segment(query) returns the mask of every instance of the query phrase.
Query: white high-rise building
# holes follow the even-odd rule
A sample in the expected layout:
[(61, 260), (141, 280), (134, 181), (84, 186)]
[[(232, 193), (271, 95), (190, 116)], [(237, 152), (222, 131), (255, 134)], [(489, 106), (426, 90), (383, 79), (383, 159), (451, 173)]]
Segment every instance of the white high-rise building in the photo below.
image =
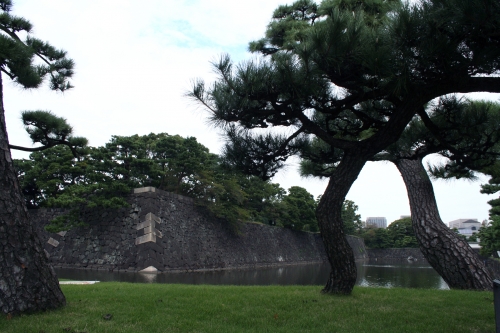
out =
[(387, 228), (387, 219), (384, 217), (367, 217), (366, 222), (366, 226), (373, 225), (377, 227), (378, 228)]

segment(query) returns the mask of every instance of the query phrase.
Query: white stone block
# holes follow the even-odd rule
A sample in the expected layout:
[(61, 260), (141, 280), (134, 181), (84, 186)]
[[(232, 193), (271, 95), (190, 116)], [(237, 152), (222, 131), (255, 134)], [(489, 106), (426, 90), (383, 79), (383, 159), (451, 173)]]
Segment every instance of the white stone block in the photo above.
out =
[(134, 193), (140, 193), (151, 192), (155, 192), (156, 188), (154, 187), (143, 187), (141, 188), (136, 188), (134, 189)]
[(150, 213), (147, 214), (145, 218), (145, 221), (154, 221), (158, 223), (161, 223), (161, 219), (157, 217), (157, 216), (150, 212)]
[(155, 228), (155, 222), (150, 220), (149, 221), (145, 221), (140, 223), (136, 226), (136, 230), (145, 229), (143, 228), (151, 227)]
[(137, 245), (142, 244), (148, 242), (155, 242), (156, 244), (156, 236), (154, 233), (150, 233), (136, 238), (136, 240), (135, 244)]
[(147, 234), (152, 233), (156, 230), (153, 226), (149, 226), (147, 227), (146, 227), (142, 230), (144, 230), (144, 234)]
[(139, 271), (139, 272), (144, 273), (157, 273), (158, 271), (158, 269), (153, 266), (150, 266), (144, 269)]
[(57, 247), (59, 244), (59, 242), (51, 237), (50, 239), (49, 237), (48, 244), (49, 244), (55, 247)]

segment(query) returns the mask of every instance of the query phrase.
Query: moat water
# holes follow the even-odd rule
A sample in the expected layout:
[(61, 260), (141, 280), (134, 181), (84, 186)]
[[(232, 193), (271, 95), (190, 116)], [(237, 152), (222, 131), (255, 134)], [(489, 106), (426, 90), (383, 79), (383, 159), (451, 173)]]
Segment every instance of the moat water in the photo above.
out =
[[(329, 264), (306, 264), (274, 267), (197, 272), (169, 273), (140, 273), (122, 272), (92, 271), (72, 269), (56, 269), (59, 279), (113, 281), (139, 283), (166, 283), (232, 285), (325, 285), (330, 272)], [(394, 287), (413, 288), (448, 289), (448, 285), (443, 280), (428, 263), (419, 261), (409, 262), (405, 260), (397, 261), (368, 260), (357, 263), (358, 276), (356, 284), (360, 286), (390, 288)]]

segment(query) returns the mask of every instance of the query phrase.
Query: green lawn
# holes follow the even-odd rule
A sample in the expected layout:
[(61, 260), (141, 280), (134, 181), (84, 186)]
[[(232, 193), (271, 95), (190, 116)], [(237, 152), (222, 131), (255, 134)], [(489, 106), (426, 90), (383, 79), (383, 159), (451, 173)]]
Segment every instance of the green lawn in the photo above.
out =
[[(351, 296), (333, 296), (320, 294), (320, 286), (203, 286), (166, 284), (135, 284), (114, 282), (91, 285), (65, 285), (61, 286), (67, 298), (67, 306), (59, 310), (14, 318), (0, 320), (0, 332), (44, 333), (67, 332), (227, 332), (396, 332), (495, 332), (493, 303), (493, 293), (481, 292), (414, 289), (389, 289), (356, 287)], [(108, 321), (103, 317), (108, 314), (113, 315)]]

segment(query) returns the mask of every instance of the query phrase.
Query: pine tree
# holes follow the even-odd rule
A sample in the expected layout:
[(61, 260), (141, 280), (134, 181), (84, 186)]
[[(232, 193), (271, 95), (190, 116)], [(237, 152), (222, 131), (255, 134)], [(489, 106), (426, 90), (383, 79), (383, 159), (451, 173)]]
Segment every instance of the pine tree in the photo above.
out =
[[(401, 174), (407, 189), (412, 215), (413, 227), (421, 250), (427, 260), (451, 287), (457, 289), (476, 289), (480, 290), (491, 289), (492, 281), (484, 264), (468, 244), (442, 222), (429, 176), (422, 162), (424, 157), (435, 152), (449, 159), (445, 165), (430, 167), (434, 177), (447, 178), (473, 178), (473, 170), (479, 170), (495, 162), (500, 152), (500, 133), (496, 130), (500, 119), (500, 105), (490, 102), (459, 100), (453, 97), (442, 99), (438, 104), (428, 110), (429, 116), (428, 125), (436, 130), (436, 138), (429, 130), (421, 119), (416, 117), (405, 130), (397, 142), (374, 156), (372, 160), (390, 161), (395, 164)], [(309, 151), (308, 160), (303, 161), (303, 173), (322, 176), (333, 167), (320, 163), (324, 160), (320, 156), (327, 154), (329, 147), (315, 142), (314, 149)]]
[[(407, 188), (410, 205), (413, 227), (422, 252), (428, 261), (443, 278), (451, 288), (485, 290), (492, 289), (492, 280), (483, 262), (467, 243), (445, 225), (441, 219), (430, 179), (422, 163), (424, 157), (433, 153), (437, 153), (447, 158), (447, 164), (429, 168), (435, 178), (472, 178), (474, 170), (478, 171), (494, 163), (500, 153), (500, 135), (497, 129), (500, 118), (500, 105), (490, 102), (459, 100), (455, 98), (444, 98), (428, 112), (432, 115), (426, 120), (427, 128), (419, 118), (412, 122), (405, 131), (398, 142), (376, 157), (392, 161), (400, 172)], [(434, 128), (434, 135), (429, 132), (428, 127)]]
[(364, 1), (356, 2), (354, 7), (343, 6), (347, 1), (323, 1), (318, 7), (313, 1), (301, 0), (289, 6), (281, 6), (275, 12), (264, 39), (251, 43), (250, 48), (259, 55), (256, 59), (234, 66), (229, 57), (224, 55), (214, 66), (219, 78), (210, 88), (201, 81), (195, 82), (190, 95), (211, 113), (213, 122), (227, 131), (226, 154), (244, 171), (265, 178), (271, 178), (290, 156), (297, 155), (307, 158), (316, 143), (330, 147), (321, 157), (330, 170), (319, 170), (329, 177), (329, 183), (316, 212), (321, 233), (332, 270), (323, 293), (350, 294), (356, 280), (356, 269), (353, 253), (347, 242), (342, 223), (341, 209), (347, 193), (366, 162), (376, 154), (395, 142), (415, 115), (427, 120), (425, 105), (437, 97), (458, 92), (464, 93), (479, 91), (500, 92), (500, 79), (492, 75), (499, 70), (500, 48), (497, 30), (500, 26), (500, 4), (494, 0), (461, 1), (457, 0), (426, 0), (412, 4), (384, 1), (377, 2), (382, 9), (374, 11), (388, 14), (374, 20)]
[[(37, 88), (42, 84), (45, 78), (49, 78), (51, 89), (62, 91), (72, 88), (67, 79), (73, 75), (73, 60), (66, 58), (65, 52), (58, 50), (47, 43), (30, 36), (32, 25), (25, 19), (11, 15), (12, 2), (8, 0), (0, 0), (0, 68), (0, 210), (0, 309), (4, 314), (11, 315), (57, 308), (65, 304), (65, 298), (60, 289), (57, 277), (49, 262), (42, 245), (29, 221), (28, 214), (12, 162), (6, 126), (3, 102), (2, 75), (7, 77), (24, 88)], [(23, 41), (19, 36), (25, 33), (27, 36)]]

